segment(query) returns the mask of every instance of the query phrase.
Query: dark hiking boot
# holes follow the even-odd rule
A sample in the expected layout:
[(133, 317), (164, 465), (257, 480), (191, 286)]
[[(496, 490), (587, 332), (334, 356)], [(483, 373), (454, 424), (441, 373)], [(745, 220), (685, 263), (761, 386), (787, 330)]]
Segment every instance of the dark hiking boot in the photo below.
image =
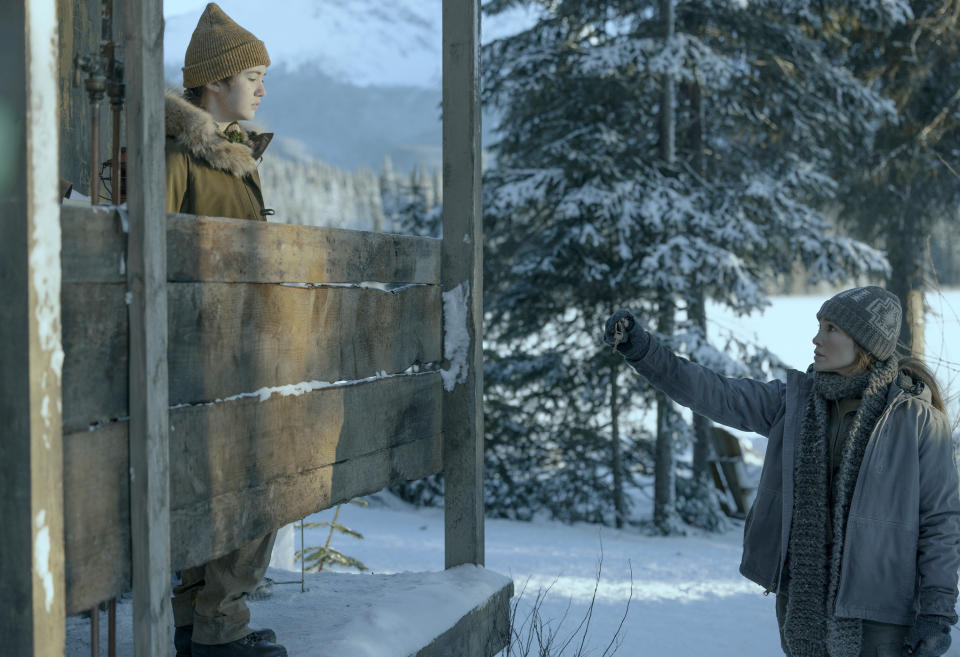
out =
[[(176, 627), (174, 638), (174, 645), (176, 649), (176, 657), (192, 657), (192, 633), (193, 625)], [(254, 630), (251, 636), (255, 636), (257, 641), (276, 643), (276, 633), (271, 629), (265, 628), (258, 630)]]
[(227, 644), (207, 645), (192, 643), (192, 657), (287, 657), (287, 652), (284, 647), (269, 641), (261, 640), (258, 633), (254, 632), (238, 640)]
[(174, 637), (174, 646), (176, 650), (176, 657), (192, 657), (191, 641), (192, 637), (192, 626), (188, 626), (176, 627)]

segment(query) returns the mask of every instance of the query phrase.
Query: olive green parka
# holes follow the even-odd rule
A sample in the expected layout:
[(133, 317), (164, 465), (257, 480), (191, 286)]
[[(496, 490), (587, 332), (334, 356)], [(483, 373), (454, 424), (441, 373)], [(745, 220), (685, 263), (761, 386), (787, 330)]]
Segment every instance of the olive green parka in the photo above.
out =
[(270, 212), (265, 209), (257, 167), (258, 161), (272, 137), (270, 133), (258, 134), (245, 131), (243, 143), (230, 142), (219, 130), (217, 125), (210, 113), (169, 92), (165, 97), (166, 211), (204, 216), (236, 218), (263, 221)]

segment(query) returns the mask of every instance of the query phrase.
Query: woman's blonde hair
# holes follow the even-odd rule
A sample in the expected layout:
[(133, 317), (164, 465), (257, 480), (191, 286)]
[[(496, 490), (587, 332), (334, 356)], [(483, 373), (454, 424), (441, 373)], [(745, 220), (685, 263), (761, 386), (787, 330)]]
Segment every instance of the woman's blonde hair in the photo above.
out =
[(930, 390), (932, 398), (931, 402), (933, 406), (942, 412), (946, 413), (946, 409), (939, 385), (934, 375), (926, 365), (919, 359), (912, 357), (904, 357), (899, 360), (899, 370), (909, 376), (915, 381), (920, 381)]
[[(938, 382), (933, 374), (923, 361), (914, 357), (901, 357), (898, 362), (898, 370), (916, 382), (920, 382), (931, 391), (931, 402), (933, 406), (945, 414), (946, 409)], [(854, 369), (856, 373), (861, 373), (867, 370), (877, 360), (858, 344), (854, 342), (855, 352)]]

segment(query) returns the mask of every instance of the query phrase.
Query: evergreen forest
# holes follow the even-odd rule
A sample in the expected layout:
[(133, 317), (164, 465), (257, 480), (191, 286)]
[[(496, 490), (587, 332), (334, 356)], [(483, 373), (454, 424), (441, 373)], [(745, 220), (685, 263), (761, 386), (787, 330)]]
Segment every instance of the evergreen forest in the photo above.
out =
[[(827, 290), (869, 282), (887, 286), (901, 298), (906, 320), (900, 341), (904, 354), (923, 355), (923, 294), (939, 286), (960, 286), (960, 251), (955, 240), (960, 198), (960, 0), (487, 0), (487, 16), (524, 4), (537, 8), (539, 19), (526, 30), (483, 47), (483, 103), (496, 123), (483, 180), (486, 484), (488, 515), (521, 519), (542, 517), (616, 525), (640, 524), (659, 534), (683, 533), (688, 525), (714, 531), (727, 525), (709, 465), (715, 456), (709, 421), (680, 410), (634, 375), (599, 338), (604, 320), (617, 308), (629, 308), (655, 337), (683, 355), (728, 376), (781, 377), (783, 364), (763, 346), (727, 335), (719, 345), (707, 340), (708, 301), (742, 314), (765, 308), (771, 295), (815, 285)], [(334, 207), (351, 198), (354, 225), (342, 209), (339, 226), (439, 236), (442, 201), (439, 174), (416, 168), (408, 175), (395, 172), (387, 160), (381, 172), (344, 175), (327, 192)], [(430, 505), (442, 496), (442, 481), (429, 479), (398, 487), (403, 497)], [(654, 517), (640, 517), (633, 508), (639, 488), (653, 486)], [(297, 177), (289, 171), (265, 186), (290, 199), (278, 186)], [(295, 217), (292, 209), (285, 212), (295, 223), (327, 223)]]

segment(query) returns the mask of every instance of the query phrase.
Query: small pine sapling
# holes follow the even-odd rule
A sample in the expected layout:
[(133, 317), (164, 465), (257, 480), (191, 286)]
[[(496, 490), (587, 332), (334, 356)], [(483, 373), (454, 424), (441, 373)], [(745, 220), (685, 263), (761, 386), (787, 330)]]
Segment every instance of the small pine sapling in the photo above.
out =
[[(321, 546), (306, 547), (296, 552), (295, 558), (303, 560), (304, 570), (310, 572), (321, 572), (325, 565), (334, 565), (349, 568), (355, 568), (361, 571), (369, 570), (362, 562), (357, 559), (344, 554), (330, 545), (335, 532), (351, 536), (357, 539), (363, 539), (362, 534), (343, 525), (338, 519), (342, 504), (336, 507), (333, 519), (329, 521), (313, 522), (304, 522), (303, 527), (307, 529), (326, 526), (330, 528), (325, 544)], [(352, 500), (348, 503), (367, 506), (367, 502), (363, 500)]]

